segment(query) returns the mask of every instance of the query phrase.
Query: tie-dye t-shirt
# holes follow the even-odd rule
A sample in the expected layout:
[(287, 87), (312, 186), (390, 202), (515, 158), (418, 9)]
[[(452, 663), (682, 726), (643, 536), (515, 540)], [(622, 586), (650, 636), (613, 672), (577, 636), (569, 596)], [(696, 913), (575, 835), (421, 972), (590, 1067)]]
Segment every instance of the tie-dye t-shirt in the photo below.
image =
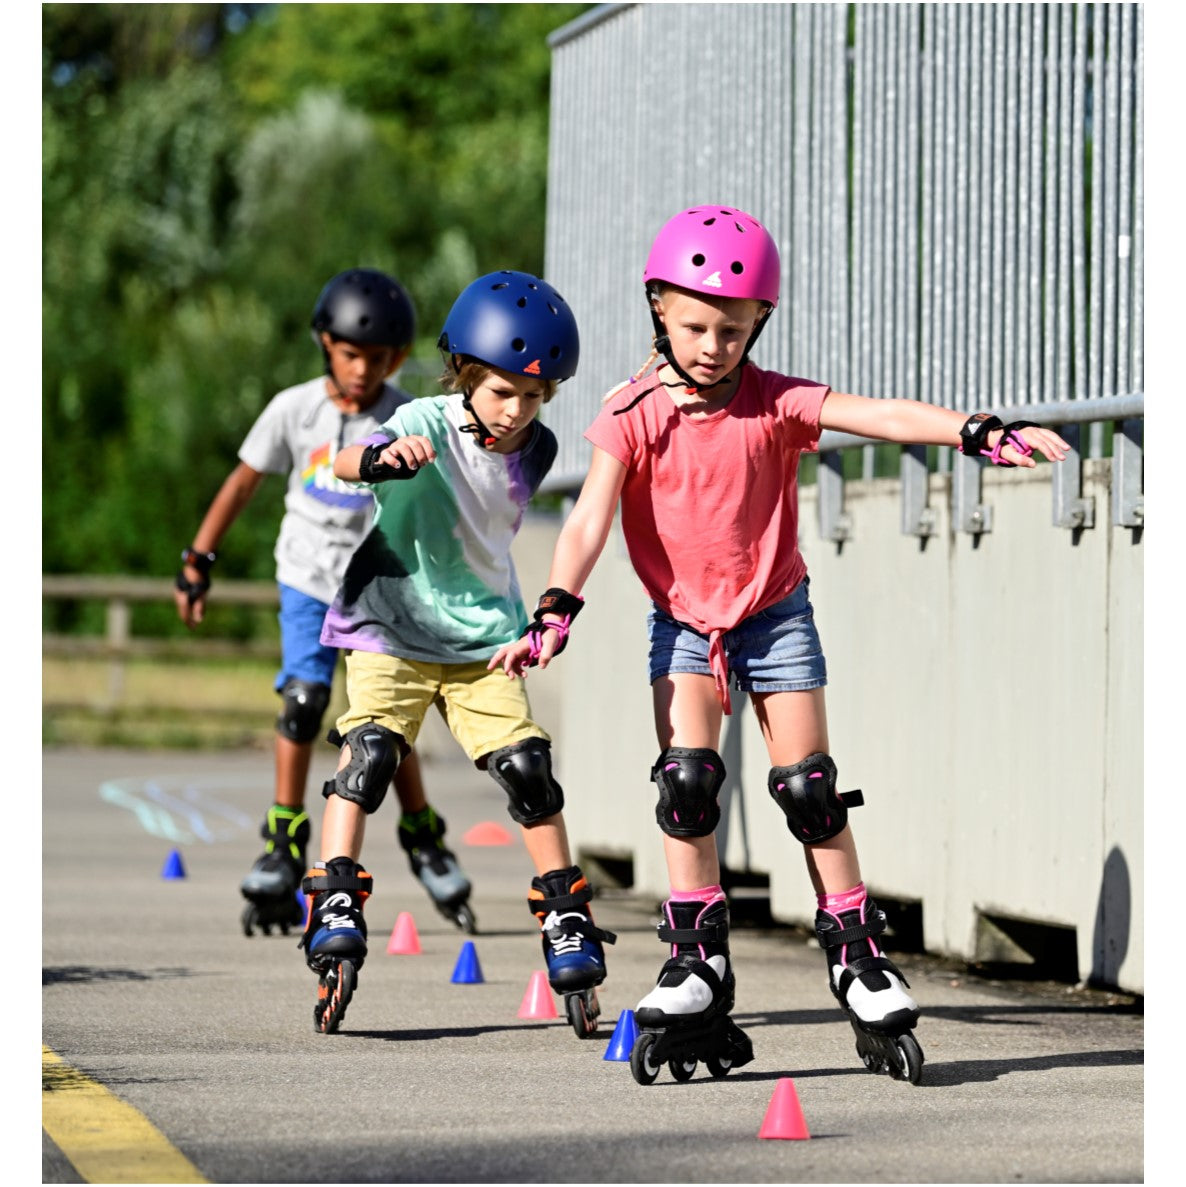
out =
[(431, 663), (469, 663), (488, 659), (501, 644), (517, 639), (528, 622), (510, 549), (530, 499), (557, 456), (552, 432), (535, 420), (524, 448), (510, 455), (486, 451), (461, 427), (468, 423), (460, 394), (419, 399), (400, 408), (373, 441), (418, 434), (431, 440), (438, 457), (412, 478), (375, 484), (375, 523), (352, 558), (325, 621), (320, 641), (334, 647), (383, 653)]
[(350, 415), (339, 411), (328, 397), (324, 375), (278, 393), (267, 404), (240, 447), (238, 458), (260, 473), (288, 474), (284, 513), (274, 551), (277, 581), (328, 604), (341, 584), (349, 558), (369, 528), (375, 510), (371, 490), (343, 482), (333, 475), (334, 458), (342, 448), (368, 438), (412, 396), (386, 383), (377, 402), (364, 412)]

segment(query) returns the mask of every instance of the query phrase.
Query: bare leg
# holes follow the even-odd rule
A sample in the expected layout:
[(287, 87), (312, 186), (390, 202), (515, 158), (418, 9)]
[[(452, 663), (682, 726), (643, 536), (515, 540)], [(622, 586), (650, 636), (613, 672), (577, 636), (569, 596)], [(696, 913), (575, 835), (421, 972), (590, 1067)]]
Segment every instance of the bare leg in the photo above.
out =
[[(336, 794), (326, 797), (321, 834), (321, 860), (327, 861), (334, 857), (345, 856), (357, 862), (360, 856), (365, 830), (366, 814), (361, 806)], [(337, 770), (341, 770), (348, 764), (350, 756), (350, 746), (342, 745)]]
[(522, 836), (537, 875), (542, 875), (551, 871), (566, 869), (573, 864), (565, 826), (562, 814), (558, 813), (534, 825), (521, 827)]
[(308, 773), (311, 763), (312, 743), (297, 743), (276, 733), (274, 749), (274, 766), (275, 802), (280, 805), (300, 810), (304, 804)]
[[(767, 745), (772, 767), (793, 765), (815, 752), (829, 753), (824, 690), (819, 688), (810, 691), (755, 694), (751, 699)], [(816, 893), (839, 893), (857, 886), (862, 878), (852, 829), (847, 826), (839, 835), (821, 843), (804, 847), (807, 868)]]
[(421, 775), (421, 769), (417, 753), (413, 748), (400, 762), (393, 780), (393, 786), (403, 813), (412, 814), (423, 810), (427, 805), (426, 794)]

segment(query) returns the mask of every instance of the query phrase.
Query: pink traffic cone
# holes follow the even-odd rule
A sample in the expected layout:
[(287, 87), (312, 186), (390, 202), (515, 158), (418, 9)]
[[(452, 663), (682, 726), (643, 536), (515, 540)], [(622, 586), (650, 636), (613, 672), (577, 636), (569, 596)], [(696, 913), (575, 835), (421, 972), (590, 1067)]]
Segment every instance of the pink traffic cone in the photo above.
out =
[(536, 971), (531, 976), (517, 1016), (526, 1019), (555, 1019), (558, 1015), (547, 978), (546, 973), (542, 971)]
[(405, 911), (399, 914), (387, 945), (387, 954), (402, 955), (421, 954), (422, 951), (417, 929), (411, 914)]
[(474, 846), (495, 846), (510, 845), (512, 841), (511, 834), (502, 826), (494, 822), (484, 822), (473, 826), (462, 835), (462, 842), (467, 845)]
[(777, 1083), (758, 1134), (759, 1139), (785, 1139), (794, 1140), (809, 1139), (810, 1137), (793, 1082), (790, 1078), (781, 1078)]

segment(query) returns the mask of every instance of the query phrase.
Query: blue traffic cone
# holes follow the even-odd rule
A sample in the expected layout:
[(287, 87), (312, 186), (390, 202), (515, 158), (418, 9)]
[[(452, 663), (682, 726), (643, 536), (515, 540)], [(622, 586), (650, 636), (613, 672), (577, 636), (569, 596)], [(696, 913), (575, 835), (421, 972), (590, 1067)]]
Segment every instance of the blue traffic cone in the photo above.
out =
[(473, 941), (467, 941), (463, 945), (453, 972), (451, 982), (457, 984), (484, 983), (484, 978), (479, 963), (475, 947)]
[(165, 879), (179, 879), (187, 877), (179, 851), (175, 849), (169, 853), (160, 876)]
[(634, 1043), (637, 1037), (638, 1030), (633, 1011), (627, 1010), (621, 1012), (610, 1042), (609, 1046), (603, 1059), (609, 1061), (629, 1061)]

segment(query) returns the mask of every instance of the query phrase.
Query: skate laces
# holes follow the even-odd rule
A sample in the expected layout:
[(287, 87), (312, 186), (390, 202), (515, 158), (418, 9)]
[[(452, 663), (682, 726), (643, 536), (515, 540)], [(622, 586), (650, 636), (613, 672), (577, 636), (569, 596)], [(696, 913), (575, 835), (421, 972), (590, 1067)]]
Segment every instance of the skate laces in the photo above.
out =
[[(559, 913), (553, 910), (548, 913), (540, 928), (551, 946), (554, 954), (561, 955), (581, 951), (585, 939), (579, 925), (585, 923), (586, 917), (578, 912)], [(577, 926), (566, 924), (566, 920), (577, 920)]]

